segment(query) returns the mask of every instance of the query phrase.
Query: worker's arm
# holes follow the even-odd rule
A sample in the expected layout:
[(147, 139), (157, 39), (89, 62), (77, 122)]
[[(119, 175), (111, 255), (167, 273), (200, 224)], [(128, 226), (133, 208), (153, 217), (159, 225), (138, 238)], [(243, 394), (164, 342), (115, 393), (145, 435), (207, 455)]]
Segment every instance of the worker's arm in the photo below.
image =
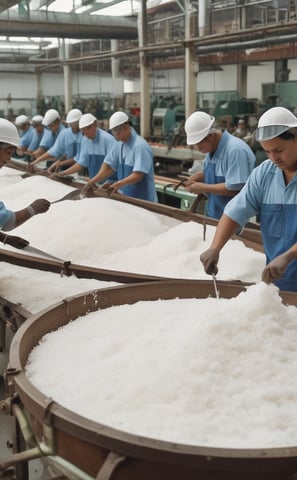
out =
[(31, 156), (35, 159), (36, 159), (42, 155), (46, 152), (46, 149), (42, 147), (39, 147), (31, 153)]
[(204, 182), (204, 175), (202, 171), (195, 173), (185, 180), (184, 180), (183, 184), (186, 186), (190, 186), (191, 185), (195, 182)]
[(219, 259), (220, 251), (235, 232), (239, 226), (237, 222), (233, 221), (231, 218), (224, 214), (223, 214), (217, 226), (215, 234), (212, 242), (208, 250), (207, 250), (200, 255), (200, 259), (204, 267), (205, 272), (210, 275), (214, 273), (216, 274), (218, 270), (217, 266)]
[(33, 202), (26, 208), (15, 212), (11, 212), (10, 216), (6, 222), (6, 223), (2, 224), (2, 231), (9, 231), (19, 226), (28, 220), (33, 216), (42, 213), (46, 212), (50, 206), (50, 202), (45, 199), (38, 199)]
[(270, 283), (277, 279), (281, 278), (285, 272), (287, 268), (292, 261), (297, 259), (297, 242), (292, 247), (285, 252), (275, 258), (267, 264), (262, 273), (262, 280), (267, 283)]
[(130, 184), (134, 184), (140, 182), (144, 177), (144, 173), (142, 172), (132, 172), (130, 175), (122, 179), (115, 182), (111, 185), (111, 188), (115, 191), (120, 189), (125, 186)]
[(47, 171), (50, 173), (52, 173), (58, 170), (62, 167), (67, 166), (71, 166), (75, 164), (75, 160), (72, 158), (68, 159), (59, 159), (54, 162), (48, 169)]
[(79, 172), (83, 169), (83, 166), (76, 162), (74, 164), (67, 169), (63, 171), (59, 172), (58, 173), (57, 175), (62, 177), (65, 176), (73, 174)]
[(228, 190), (225, 183), (210, 184), (201, 182), (195, 182), (189, 185), (190, 186), (185, 185), (186, 190), (196, 194), (204, 193), (208, 194), (209, 193), (217, 195), (228, 196), (232, 197), (236, 195), (238, 192), (238, 190)]
[(55, 157), (52, 157), (48, 151), (44, 152), (44, 153), (33, 160), (30, 165), (33, 166), (42, 161), (44, 161), (50, 159), (55, 159)]
[(4, 233), (0, 232), (0, 241), (4, 244), (10, 245), (14, 247), (15, 248), (22, 249), (29, 245), (29, 241), (20, 237), (16, 236), (9, 235)]
[(104, 162), (103, 162), (98, 172), (93, 178), (89, 180), (86, 186), (89, 187), (90, 187), (94, 186), (97, 182), (101, 182), (103, 181), (111, 175), (114, 174), (114, 170), (107, 164)]

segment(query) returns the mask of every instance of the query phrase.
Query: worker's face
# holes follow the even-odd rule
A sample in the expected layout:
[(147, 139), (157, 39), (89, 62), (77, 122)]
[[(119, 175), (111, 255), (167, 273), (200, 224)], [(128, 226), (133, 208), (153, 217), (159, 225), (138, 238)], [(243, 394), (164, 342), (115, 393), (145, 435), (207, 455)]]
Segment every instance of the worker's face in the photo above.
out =
[(97, 124), (95, 121), (94, 123), (83, 128), (81, 130), (83, 134), (84, 135), (88, 138), (90, 139), (94, 139), (96, 135), (97, 125)]
[(215, 138), (215, 134), (213, 133), (209, 133), (203, 140), (193, 145), (193, 149), (195, 150), (199, 150), (200, 152), (205, 154), (214, 152), (216, 149)]
[(44, 126), (41, 124), (36, 124), (38, 125), (34, 126), (35, 130), (37, 133), (38, 134), (42, 134), (44, 130)]
[(112, 133), (116, 140), (124, 142), (127, 142), (131, 134), (131, 128), (128, 122), (124, 124), (119, 126), (112, 129)]
[(16, 149), (17, 148), (11, 145), (2, 145), (4, 146), (0, 146), (0, 168), (2, 168), (11, 158), (11, 156), (15, 153)]
[(50, 124), (49, 123), (48, 127), (51, 131), (52, 133), (56, 133), (56, 132), (58, 129), (60, 125), (60, 120), (58, 119), (56, 120)]
[(69, 124), (70, 128), (71, 128), (73, 133), (78, 133), (79, 129), (79, 123), (77, 122), (73, 122)]
[(292, 139), (283, 139), (279, 137), (269, 140), (259, 142), (265, 151), (269, 159), (278, 167), (283, 170), (293, 171), (297, 171), (297, 138), (295, 137)]

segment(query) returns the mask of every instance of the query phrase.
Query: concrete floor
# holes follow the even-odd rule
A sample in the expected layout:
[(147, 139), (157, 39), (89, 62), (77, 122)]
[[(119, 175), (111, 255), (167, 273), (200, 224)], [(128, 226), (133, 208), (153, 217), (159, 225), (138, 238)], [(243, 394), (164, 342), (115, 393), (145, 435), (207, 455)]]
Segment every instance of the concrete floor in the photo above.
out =
[[(12, 441), (12, 417), (8, 414), (4, 413), (0, 411), (0, 463), (10, 457), (11, 451), (6, 444)], [(5, 383), (3, 377), (7, 367), (9, 355), (9, 349), (13, 334), (9, 329), (6, 329), (6, 344), (4, 352), (0, 352), (0, 401), (6, 398)], [(47, 480), (49, 477), (48, 468), (39, 460), (29, 461), (29, 480)]]

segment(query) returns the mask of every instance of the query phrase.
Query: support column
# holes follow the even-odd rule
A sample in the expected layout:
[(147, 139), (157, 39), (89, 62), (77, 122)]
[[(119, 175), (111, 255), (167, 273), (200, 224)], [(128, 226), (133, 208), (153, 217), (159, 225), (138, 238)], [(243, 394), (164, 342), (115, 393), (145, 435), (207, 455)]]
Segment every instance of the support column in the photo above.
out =
[[(141, 136), (147, 139), (151, 136), (150, 125), (150, 67), (146, 53), (143, 50), (140, 54), (140, 132)], [(141, 0), (141, 13), (138, 18), (139, 18), (138, 26), (139, 46), (144, 48), (147, 44), (147, 19), (146, 0)]]
[[(72, 107), (72, 77), (70, 65), (66, 64), (65, 63), (63, 67), (64, 75), (64, 93), (65, 111), (65, 115)], [(60, 49), (60, 55), (62, 59), (62, 60), (69, 59), (70, 45), (67, 41), (68, 40), (63, 39), (62, 42), (62, 46)]]
[(190, 114), (196, 110), (196, 79), (198, 72), (199, 67), (198, 63), (195, 58), (194, 47), (187, 46), (187, 42), (191, 37), (191, 2), (187, 0), (185, 4), (185, 45), (186, 43), (185, 52), (185, 116), (186, 120)]
[(237, 67), (237, 89), (241, 98), (246, 98), (247, 96), (247, 73), (248, 69), (247, 65), (242, 65), (238, 64)]

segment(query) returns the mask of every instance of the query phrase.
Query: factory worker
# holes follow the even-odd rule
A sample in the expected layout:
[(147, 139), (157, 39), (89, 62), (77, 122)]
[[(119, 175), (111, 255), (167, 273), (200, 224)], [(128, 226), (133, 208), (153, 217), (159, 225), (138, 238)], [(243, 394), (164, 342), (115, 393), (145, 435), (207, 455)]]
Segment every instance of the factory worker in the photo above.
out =
[(66, 119), (66, 123), (70, 126), (62, 130), (57, 137), (53, 146), (48, 149), (44, 154), (39, 157), (40, 160), (50, 160), (54, 161), (48, 170), (50, 174), (52, 172), (64, 166), (68, 166), (74, 164), (75, 162), (74, 158), (79, 155), (82, 137), (82, 133), (79, 129), (79, 121), (83, 113), (78, 109), (73, 109), (68, 112)]
[(209, 249), (201, 254), (200, 258), (207, 274), (212, 274), (217, 272), (220, 251), (238, 227), (243, 227), (251, 217), (258, 215), (261, 229), (266, 257), (266, 266), (262, 274), (262, 280), (268, 283), (274, 282), (281, 290), (297, 292), (297, 174), (297, 119), (292, 112), (283, 107), (274, 107), (266, 111), (260, 118), (256, 132), (256, 137), (267, 154), (268, 159), (255, 168), (240, 193), (227, 204), (222, 217), (218, 224), (213, 241)]
[(206, 156), (203, 163), (203, 171), (195, 173), (191, 176), (183, 183), (187, 191), (196, 194), (206, 194), (208, 199), (206, 215), (215, 219), (219, 219), (223, 213), (224, 208), (231, 198), (237, 195), (246, 182), (255, 165), (255, 156), (250, 147), (242, 140), (219, 128), (213, 116), (201, 111), (197, 111), (190, 115), (186, 121), (185, 125), (185, 129), (187, 137), (187, 144), (207, 155)]
[(32, 140), (34, 132), (34, 130), (31, 124), (30, 123), (29, 118), (25, 115), (20, 115), (16, 117), (15, 122), (16, 127), (19, 129), (20, 133), (20, 141), (16, 151), (19, 156), (24, 156)]
[(36, 115), (32, 117), (31, 124), (34, 130), (31, 142), (28, 147), (27, 152), (30, 156), (38, 148), (44, 131), (44, 125), (42, 124), (43, 120), (43, 116), (41, 115)]
[[(95, 176), (100, 168), (106, 155), (116, 143), (114, 137), (97, 126), (97, 119), (92, 113), (87, 113), (82, 115), (79, 121), (79, 127), (82, 132), (83, 136), (80, 149), (80, 153), (78, 157), (76, 157), (76, 163), (67, 169), (59, 173), (58, 176), (65, 176), (80, 172), (86, 169), (88, 170), (88, 176), (91, 178)], [(113, 175), (109, 180), (114, 181)]]
[[(17, 248), (23, 248), (28, 245), (28, 242), (18, 237), (6, 235), (3, 232), (9, 231), (17, 227), (25, 222), (35, 215), (46, 212), (50, 206), (50, 202), (45, 199), (37, 199), (24, 209), (14, 212), (7, 209), (3, 202), (0, 201), (0, 227), (2, 231), (0, 233), (0, 241), (11, 245)], [(12, 123), (5, 119), (0, 119), (0, 168), (10, 160), (11, 156), (15, 151), (19, 143), (20, 138), (16, 126)]]
[(127, 114), (121, 111), (113, 113), (109, 120), (109, 128), (117, 140), (117, 144), (108, 153), (98, 173), (90, 180), (85, 188), (94, 186), (97, 182), (101, 182), (113, 173), (116, 173), (116, 181), (111, 184), (110, 192), (117, 191), (129, 196), (153, 202), (157, 202), (157, 197), (154, 180), (154, 175), (153, 154), (151, 148), (145, 140), (137, 134), (135, 130), (131, 127)]
[[(38, 148), (31, 155), (36, 159), (31, 162), (31, 167), (44, 160), (47, 160), (43, 156), (54, 144), (58, 136), (65, 128), (61, 121), (60, 115), (58, 111), (54, 109), (49, 109), (45, 114), (42, 122), (45, 127), (44, 132), (42, 137)], [(46, 165), (48, 167), (54, 162), (48, 161)]]

